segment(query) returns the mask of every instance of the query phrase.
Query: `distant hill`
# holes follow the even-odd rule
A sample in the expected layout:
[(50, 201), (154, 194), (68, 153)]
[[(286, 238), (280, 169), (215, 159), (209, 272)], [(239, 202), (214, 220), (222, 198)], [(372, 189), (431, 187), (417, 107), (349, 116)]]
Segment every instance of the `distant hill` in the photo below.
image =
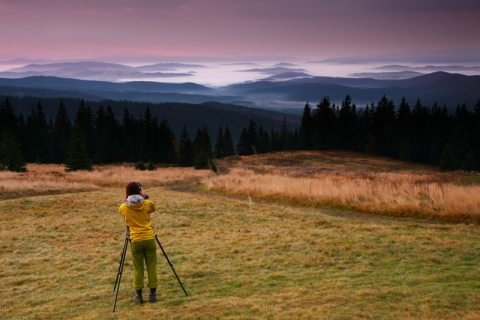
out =
[[(112, 99), (156, 103), (168, 102), (201, 103), (212, 101), (258, 108), (280, 110), (295, 109), (298, 114), (308, 100), (313, 106), (327, 95), (333, 103), (340, 104), (346, 95), (350, 95), (353, 102), (359, 107), (378, 102), (384, 94), (398, 105), (403, 97), (413, 106), (418, 99), (426, 106), (431, 106), (436, 102), (452, 111), (459, 105), (465, 103), (471, 110), (480, 99), (480, 76), (468, 76), (443, 72), (436, 72), (406, 79), (388, 80), (381, 79), (363, 78), (312, 77), (299, 74), (277, 74), (266, 80), (234, 84), (218, 88), (212, 88), (190, 82), (182, 83), (167, 83), (139, 81), (121, 83), (104, 81), (80, 80), (65, 78), (38, 76), (15, 79), (7, 78), (0, 78), (0, 95), (78, 98), (93, 100)], [(282, 77), (300, 77), (299, 78), (287, 80)]]
[(203, 93), (213, 91), (210, 88), (193, 83), (168, 83), (156, 82), (138, 81), (118, 83), (114, 82), (86, 80), (81, 80), (69, 78), (38, 76), (13, 79), (0, 78), (0, 86), (10, 87), (42, 89), (63, 90), (72, 90), (80, 92), (93, 92), (97, 91), (106, 94), (106, 92), (125, 92), (129, 91), (150, 92), (164, 92), (187, 93)]
[(413, 71), (394, 71), (392, 72), (368, 72), (354, 73), (350, 75), (353, 77), (363, 78), (384, 79), (396, 80), (403, 79), (408, 79), (422, 75), (424, 74), (419, 72)]
[(407, 79), (393, 80), (386, 80), (367, 78), (352, 78), (316, 77), (274, 82), (270, 81), (263, 81), (241, 84), (237, 84), (222, 88), (222, 94), (240, 95), (248, 97), (252, 100), (268, 97), (281, 100), (302, 102), (309, 101), (313, 103), (319, 102), (325, 96), (330, 97), (331, 101), (340, 104), (347, 94), (351, 96), (353, 102), (358, 106), (363, 106), (372, 102), (376, 103), (384, 94), (398, 104), (404, 96), (412, 106), (419, 98), (423, 105), (431, 106), (436, 102), (441, 106), (445, 105), (451, 110), (464, 103), (471, 109), (480, 99), (480, 76), (468, 76), (443, 72), (436, 72), (429, 74)]
[(95, 61), (82, 61), (80, 62), (35, 63), (0, 72), (0, 77), (13, 78), (19, 78), (37, 76), (50, 76), (64, 78), (70, 78), (86, 80), (115, 81), (119, 81), (119, 79), (131, 79), (140, 80), (150, 78), (160, 78), (185, 77), (192, 76), (191, 71), (180, 71), (177, 69), (192, 68), (198, 68), (203, 66), (197, 65), (191, 65), (168, 63), (170, 64), (159, 64), (136, 67), (128, 66), (120, 64)]

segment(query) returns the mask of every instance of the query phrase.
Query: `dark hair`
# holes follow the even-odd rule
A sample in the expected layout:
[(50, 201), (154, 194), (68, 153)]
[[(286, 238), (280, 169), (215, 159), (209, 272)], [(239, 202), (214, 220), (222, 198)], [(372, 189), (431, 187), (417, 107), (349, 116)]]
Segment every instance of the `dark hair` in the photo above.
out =
[(141, 184), (138, 182), (131, 182), (127, 184), (126, 189), (126, 195), (128, 196), (136, 194), (140, 194), (141, 190)]

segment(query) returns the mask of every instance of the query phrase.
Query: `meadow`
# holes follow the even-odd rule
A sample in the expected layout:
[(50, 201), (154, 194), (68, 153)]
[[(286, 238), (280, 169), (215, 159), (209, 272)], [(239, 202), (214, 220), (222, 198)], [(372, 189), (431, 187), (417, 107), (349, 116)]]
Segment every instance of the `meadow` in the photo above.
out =
[[(413, 193), (418, 191), (413, 187), (425, 183), (461, 187), (466, 193), (479, 187), (478, 176), (473, 173), (446, 173), (405, 163), (344, 153), (280, 153), (282, 154), (227, 159), (218, 163), (219, 174), (191, 169), (161, 168), (154, 171), (135, 171), (131, 165), (98, 167), (93, 172), (65, 172), (61, 166), (28, 164), (28, 173), (0, 172), (0, 240), (0, 319), (351, 319), (480, 319), (480, 232), (476, 218), (480, 207), (458, 218), (460, 211), (448, 214), (446, 198), (432, 198), (428, 203), (443, 200), (442, 206), (436, 204), (423, 216), (418, 209), (386, 208), (392, 194), (374, 204), (359, 196), (357, 202), (334, 199), (340, 192), (314, 199), (312, 191), (320, 186), (303, 187), (306, 198), (295, 184), (297, 179), (323, 180), (328, 189), (340, 188), (354, 177), (369, 178), (377, 183), (403, 177)], [(124, 185), (131, 180), (144, 182), (146, 191), (157, 206), (157, 212), (151, 215), (157, 234), (189, 295), (185, 296), (160, 250), (158, 264), (160, 283), (159, 302), (137, 306), (132, 301), (132, 266), (129, 252), (122, 278), (116, 312), (112, 312), (114, 297), (113, 287), (125, 238), (125, 227), (117, 208), (124, 199)], [(326, 174), (337, 177), (336, 184), (327, 184)], [(261, 193), (275, 183), (278, 190)], [(241, 179), (256, 179), (250, 186)], [(474, 200), (461, 198), (471, 206)], [(383, 194), (394, 190), (382, 188)], [(289, 193), (283, 183), (291, 186)]]
[(430, 167), (378, 157), (371, 157), (356, 153), (336, 151), (306, 152), (286, 152), (245, 157), (230, 157), (218, 165), (222, 174), (206, 177), (203, 181), (209, 190), (219, 190), (235, 194), (265, 199), (274, 199), (302, 205), (330, 207), (383, 215), (410, 217), (417, 217), (432, 220), (480, 224), (480, 174), (472, 172), (445, 172), (436, 170)]

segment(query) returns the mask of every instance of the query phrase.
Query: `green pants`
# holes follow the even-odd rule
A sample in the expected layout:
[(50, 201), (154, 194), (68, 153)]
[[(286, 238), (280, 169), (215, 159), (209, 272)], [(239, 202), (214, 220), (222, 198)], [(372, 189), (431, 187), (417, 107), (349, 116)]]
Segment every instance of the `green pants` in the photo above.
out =
[(150, 288), (155, 288), (158, 286), (157, 273), (157, 263), (156, 246), (155, 239), (154, 239), (137, 242), (131, 242), (131, 251), (133, 262), (134, 269), (133, 286), (135, 290), (143, 289), (144, 285), (144, 261), (147, 268), (148, 277), (148, 281), (147, 286)]

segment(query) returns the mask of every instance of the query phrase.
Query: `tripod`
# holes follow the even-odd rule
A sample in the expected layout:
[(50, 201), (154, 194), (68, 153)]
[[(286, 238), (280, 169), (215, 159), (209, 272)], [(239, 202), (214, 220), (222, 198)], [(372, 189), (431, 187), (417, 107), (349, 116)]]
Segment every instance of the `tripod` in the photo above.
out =
[(119, 263), (119, 266), (116, 279), (114, 286), (114, 292), (116, 292), (115, 297), (114, 305), (113, 308), (113, 312), (115, 312), (118, 295), (120, 284), (122, 274), (126, 255), (128, 244), (130, 241), (130, 230), (128, 226), (126, 228), (126, 234), (125, 241), (122, 253), (121, 259)]
[[(124, 245), (117, 275), (114, 287), (115, 295), (115, 299), (113, 308), (113, 312), (115, 312), (117, 299), (118, 297), (118, 293), (120, 285), (121, 278), (123, 271), (128, 244), (130, 241), (130, 231), (127, 225), (126, 232), (126, 236)], [(156, 234), (155, 235), (155, 239), (172, 270), (178, 282), (186, 296), (188, 295), (175, 270), (167, 255), (160, 242)]]
[(179, 284), (184, 292), (187, 297), (188, 295), (177, 274), (175, 271), (175, 270), (167, 255), (162, 246), (156, 234), (155, 237), (155, 238), (159, 246), (165, 257), (173, 272), (177, 279)]

